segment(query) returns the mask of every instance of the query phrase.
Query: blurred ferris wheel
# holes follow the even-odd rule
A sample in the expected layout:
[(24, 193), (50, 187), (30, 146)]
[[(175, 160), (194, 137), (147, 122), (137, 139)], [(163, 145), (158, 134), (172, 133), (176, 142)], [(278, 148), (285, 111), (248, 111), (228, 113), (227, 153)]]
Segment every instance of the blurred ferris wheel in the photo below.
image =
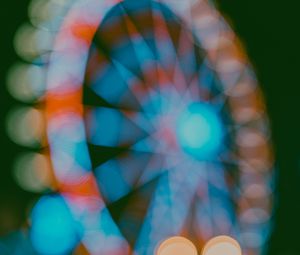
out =
[[(15, 44), (17, 53), (27, 62), (15, 65), (8, 76), (8, 89), (14, 97), (32, 106), (14, 109), (7, 120), (8, 132), (17, 143), (33, 148), (40, 148), (42, 152), (22, 155), (16, 163), (14, 174), (18, 183), (25, 189), (38, 192), (56, 191), (58, 195), (44, 195), (32, 209), (30, 234), (33, 246), (39, 253), (65, 254), (77, 248), (80, 254), (127, 254), (152, 255), (159, 243), (172, 236), (184, 236), (191, 240), (199, 251), (210, 238), (219, 235), (229, 235), (238, 240), (245, 255), (264, 254), (270, 232), (272, 211), (273, 163), (269, 126), (262, 95), (254, 73), (238, 39), (211, 1), (201, 0), (178, 1), (174, 0), (106, 1), (95, 0), (57, 1), (34, 0), (29, 9), (30, 23), (21, 27), (16, 35)], [(67, 219), (63, 226), (54, 218)], [(65, 240), (64, 244), (57, 243), (57, 236)], [(42, 244), (43, 238), (49, 241)], [(69, 231), (58, 231), (65, 228)]]

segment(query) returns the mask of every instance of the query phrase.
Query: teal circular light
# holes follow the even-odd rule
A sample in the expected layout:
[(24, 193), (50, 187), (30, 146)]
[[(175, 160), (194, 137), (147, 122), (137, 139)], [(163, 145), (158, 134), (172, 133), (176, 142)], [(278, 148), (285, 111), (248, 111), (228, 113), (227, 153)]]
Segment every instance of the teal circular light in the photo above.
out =
[(31, 239), (33, 246), (38, 253), (42, 255), (65, 255), (70, 254), (71, 250), (77, 245), (78, 240), (75, 221), (74, 221), (70, 211), (69, 210), (62, 197), (58, 196), (45, 196), (40, 199), (35, 206), (31, 214), (31, 229), (30, 233)]
[(223, 130), (220, 118), (217, 113), (213, 107), (206, 104), (200, 103), (194, 103), (189, 105), (185, 111), (181, 115), (178, 119), (176, 130), (178, 141), (182, 149), (187, 153), (198, 159), (208, 159), (216, 155), (221, 145), (223, 137)]

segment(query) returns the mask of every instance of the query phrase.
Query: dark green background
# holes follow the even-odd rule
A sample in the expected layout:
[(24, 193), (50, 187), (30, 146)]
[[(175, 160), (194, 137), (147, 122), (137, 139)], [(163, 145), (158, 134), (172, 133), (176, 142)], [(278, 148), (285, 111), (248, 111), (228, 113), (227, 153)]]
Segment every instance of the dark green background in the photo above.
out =
[[(283, 1), (245, 0), (218, 0), (219, 7), (229, 21), (242, 41), (253, 64), (265, 95), (268, 111), (270, 117), (276, 156), (278, 176), (276, 193), (277, 205), (275, 209), (275, 226), (271, 240), (269, 255), (300, 255), (300, 249), (300, 125), (300, 96), (298, 87), (300, 86), (299, 78), (300, 72), (300, 36), (296, 36), (300, 33), (300, 9), (296, 1), (287, 0)], [(5, 86), (5, 78), (8, 68), (18, 59), (13, 49), (12, 42), (15, 31), (21, 24), (27, 20), (27, 12), (28, 0), (12, 0), (1, 2), (0, 9), (1, 38), (0, 93), (0, 151), (0, 236), (21, 225), (25, 216), (28, 205), (35, 196), (20, 189), (12, 179), (11, 170), (14, 159), (19, 153), (27, 150), (10, 141), (5, 133), (5, 120), (8, 110), (13, 106), (20, 104), (7, 93)]]

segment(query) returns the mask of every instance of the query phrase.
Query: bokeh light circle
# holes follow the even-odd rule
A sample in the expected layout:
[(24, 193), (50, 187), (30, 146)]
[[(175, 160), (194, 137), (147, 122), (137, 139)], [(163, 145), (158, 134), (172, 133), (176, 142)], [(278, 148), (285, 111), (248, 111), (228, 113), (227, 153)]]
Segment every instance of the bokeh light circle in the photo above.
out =
[(193, 156), (200, 159), (214, 157), (218, 152), (218, 150), (222, 142), (222, 127), (219, 119), (214, 109), (206, 105), (200, 104), (191, 104), (186, 110), (179, 118), (177, 125), (177, 134), (180, 144), (183, 148), (185, 150)]
[(172, 237), (166, 240), (162, 243), (159, 246), (155, 254), (156, 255), (183, 255), (181, 254), (188, 255), (197, 255), (197, 250), (193, 243), (184, 237), (176, 236), (177, 237)]
[(204, 247), (202, 253), (202, 255), (242, 255), (242, 253), (241, 248), (238, 242), (234, 239), (228, 236), (217, 236), (208, 241)]
[(43, 112), (38, 109), (33, 108), (29, 107), (19, 107), (12, 110), (8, 113), (7, 120), (7, 132), (11, 139), (18, 144), (25, 146), (36, 148), (40, 145), (44, 144), (45, 136), (45, 126)]
[(31, 213), (31, 227), (30, 234), (33, 246), (39, 254), (46, 255), (60, 255), (69, 254), (70, 252), (77, 244), (79, 236), (78, 236), (76, 224), (68, 207), (63, 198), (59, 196), (44, 196), (36, 203)]
[(13, 170), (13, 174), (16, 181), (24, 190), (32, 192), (40, 192), (45, 191), (51, 189), (54, 185), (53, 175), (50, 164), (49, 160), (46, 156), (42, 154), (32, 153), (27, 153), (19, 156), (16, 160)]

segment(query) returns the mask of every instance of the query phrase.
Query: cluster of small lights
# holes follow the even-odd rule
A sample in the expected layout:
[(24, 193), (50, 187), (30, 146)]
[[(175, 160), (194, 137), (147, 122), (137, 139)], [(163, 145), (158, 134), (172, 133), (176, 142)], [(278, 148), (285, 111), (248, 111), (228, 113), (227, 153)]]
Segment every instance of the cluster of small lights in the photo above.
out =
[[(21, 187), (30, 192), (40, 192), (56, 189), (56, 182), (52, 172), (46, 134), (46, 122), (44, 96), (45, 96), (47, 69), (51, 52), (53, 47), (53, 41), (56, 35), (59, 30), (70, 1), (56, 0), (47, 1), (41, 0), (32, 0), (28, 8), (29, 22), (21, 26), (16, 33), (14, 41), (15, 50), (22, 60), (11, 67), (7, 77), (7, 89), (13, 97), (19, 101), (19, 105), (15, 107), (8, 113), (6, 125), (8, 135), (15, 143), (28, 148), (28, 153), (19, 156), (16, 161), (13, 173), (17, 182)], [(40, 149), (40, 153), (35, 152)]]
[[(195, 189), (199, 194), (205, 192), (197, 187), (196, 181), (200, 178), (195, 171), (174, 174), (173, 181), (161, 179), (159, 188), (156, 192), (136, 247), (131, 247), (110, 214), (104, 202), (108, 196), (111, 200), (116, 200), (131, 190), (125, 187), (123, 192), (120, 185), (120, 193), (105, 196), (105, 189), (99, 191), (97, 176), (94, 176), (86, 142), (87, 134), (104, 126), (93, 125), (92, 120), (102, 115), (115, 123), (119, 115), (111, 110), (93, 111), (89, 111), (90, 120), (87, 133), (84, 118), (85, 109), (82, 100), (82, 90), (91, 44), (97, 29), (111, 8), (122, 1), (78, 0), (74, 1), (62, 0), (33, 0), (29, 8), (30, 23), (24, 25), (17, 31), (14, 43), (16, 50), (20, 57), (31, 64), (19, 63), (12, 67), (7, 80), (8, 90), (13, 97), (26, 104), (10, 111), (7, 122), (7, 131), (12, 140), (21, 145), (35, 150), (39, 147), (40, 153), (31, 152), (20, 156), (16, 161), (14, 175), (18, 184), (26, 190), (34, 192), (57, 191), (61, 195), (55, 196), (44, 195), (36, 204), (31, 214), (31, 239), (36, 250), (42, 254), (65, 254), (73, 249), (84, 250), (90, 254), (129, 254), (131, 249), (140, 254), (153, 254), (155, 247), (171, 233), (159, 233), (162, 213), (166, 209), (165, 202), (167, 198), (164, 186), (170, 183), (177, 189), (181, 185), (189, 185), (185, 194), (174, 193), (178, 200), (175, 204), (182, 200), (186, 206), (180, 213), (173, 211), (171, 223), (178, 224), (188, 215), (188, 207), (192, 201), (192, 193)], [(235, 151), (229, 151), (231, 163), (239, 169), (237, 186), (233, 192), (236, 200), (236, 226), (227, 218), (225, 208), (216, 208), (218, 212), (209, 212), (199, 209), (196, 234), (196, 249), (200, 249), (204, 243), (214, 235), (214, 227), (208, 223), (213, 217), (224, 234), (232, 234), (240, 242), (245, 255), (253, 255), (262, 254), (268, 235), (272, 206), (272, 174), (273, 160), (270, 146), (268, 125), (265, 113), (263, 99), (252, 70), (237, 38), (210, 1), (202, 0), (177, 1), (173, 0), (159, 1), (176, 13), (195, 34), (201, 47), (205, 50), (209, 66), (217, 75), (222, 85), (223, 94), (217, 100), (228, 104), (234, 124), (231, 128), (234, 136)], [(206, 131), (217, 134), (216, 139), (205, 153), (218, 150), (223, 134), (222, 127), (212, 108), (192, 115), (185, 113), (181, 116), (184, 120), (177, 125), (177, 135), (183, 150), (199, 159), (204, 155), (193, 143), (196, 139), (198, 144), (206, 144), (207, 137), (192, 136), (198, 128), (193, 119), (197, 119), (197, 123), (202, 122), (201, 128), (207, 127)], [(100, 139), (94, 136), (95, 143), (109, 145), (115, 142), (109, 139), (117, 135), (107, 121), (111, 135)], [(119, 64), (115, 63), (123, 79), (136, 79)], [(129, 133), (124, 131), (124, 140), (117, 141), (125, 143), (138, 137), (138, 133)], [(146, 117), (126, 112), (121, 113), (131, 120), (137, 119), (142, 123), (141, 119)], [(220, 255), (215, 251), (220, 248), (207, 248), (203, 255)], [(145, 105), (145, 97), (137, 88), (135, 96)], [(168, 248), (161, 248), (156, 255), (168, 255)], [(145, 149), (145, 143), (135, 143), (135, 150)], [(176, 159), (170, 155), (168, 167), (174, 167)], [(60, 239), (67, 242), (52, 244), (59, 234)], [(134, 24), (129, 23), (129, 30), (136, 34)], [(197, 170), (205, 169), (207, 165), (197, 164)], [(176, 93), (172, 97), (173, 105), (178, 102)], [(178, 109), (183, 109), (192, 104), (188, 101)], [(102, 174), (102, 167), (113, 168), (107, 165), (100, 167), (97, 173)], [(216, 176), (215, 182), (223, 181), (222, 176)], [(109, 99), (112, 94), (100, 92)], [(124, 160), (122, 164), (129, 164), (130, 160)], [(190, 255), (198, 253), (192, 248)], [(234, 250), (230, 255), (240, 255)], [(160, 147), (156, 151), (162, 151), (166, 147)], [(150, 179), (145, 175), (143, 183)], [(212, 171), (217, 171), (219, 167), (213, 167)], [(124, 126), (124, 130), (133, 130), (128, 127)], [(177, 179), (186, 178), (182, 183)], [(62, 223), (56, 219), (66, 219)], [(189, 163), (192, 169), (196, 164)], [(147, 243), (147, 249), (142, 248)]]

